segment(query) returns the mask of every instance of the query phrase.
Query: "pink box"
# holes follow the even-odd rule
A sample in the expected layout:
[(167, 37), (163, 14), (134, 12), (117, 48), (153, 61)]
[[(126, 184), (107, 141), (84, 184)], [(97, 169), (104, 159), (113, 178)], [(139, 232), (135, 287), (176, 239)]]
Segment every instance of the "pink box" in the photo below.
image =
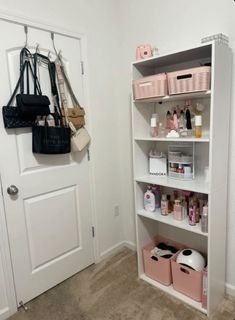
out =
[(207, 268), (205, 268), (205, 270), (203, 272), (203, 278), (202, 293), (202, 307), (205, 309), (207, 309), (207, 289), (208, 285), (207, 280), (208, 282), (207, 277)]
[(163, 74), (159, 74), (147, 77), (142, 78), (137, 80), (133, 80), (133, 87), (134, 99), (145, 99), (150, 98), (159, 97), (167, 95), (167, 82), (166, 73), (161, 73)]
[(167, 73), (167, 75), (169, 95), (179, 94), (183, 93), (192, 92), (205, 91), (210, 90), (211, 74), (211, 67), (205, 66), (203, 67), (198, 67), (184, 70)]
[(173, 287), (175, 290), (180, 292), (191, 298), (196, 301), (201, 302), (202, 300), (202, 272), (195, 271), (190, 268), (187, 267), (180, 264), (176, 263), (176, 259), (178, 254), (178, 252), (171, 261), (172, 271), (173, 283)]
[(180, 250), (184, 247), (180, 244), (168, 239), (167, 239), (163, 237), (157, 236), (148, 243), (142, 248), (143, 257), (144, 269), (145, 273), (148, 277), (161, 283), (167, 286), (171, 285), (172, 284), (171, 261), (177, 254), (173, 255), (173, 257), (169, 259), (159, 257), (155, 257), (152, 260), (152, 256), (151, 251), (158, 243), (163, 242), (169, 245), (171, 245), (175, 247)]

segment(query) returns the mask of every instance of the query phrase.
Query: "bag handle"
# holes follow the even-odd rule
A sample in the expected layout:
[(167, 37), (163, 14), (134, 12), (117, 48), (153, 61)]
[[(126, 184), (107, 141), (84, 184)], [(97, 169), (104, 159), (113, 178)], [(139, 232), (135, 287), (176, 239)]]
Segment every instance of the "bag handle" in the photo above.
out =
[(16, 94), (20, 86), (21, 82), (26, 66), (26, 60), (22, 67), (20, 73), (20, 75), (14, 90), (12, 94), (8, 103), (7, 102), (7, 106), (11, 106), (10, 105), (15, 97)]
[[(42, 95), (42, 93), (39, 81), (35, 72), (36, 68), (34, 55), (32, 55), (30, 51), (26, 48), (23, 48), (20, 53), (20, 70), (22, 70), (22, 65), (23, 67), (24, 62), (27, 62), (26, 69), (26, 78), (27, 90), (27, 94), (30, 94), (29, 83), (29, 70), (31, 74), (31, 75), (33, 79), (34, 87), (34, 92), (35, 96), (38, 92), (39, 95)], [(20, 93), (23, 94), (24, 92), (24, 75), (21, 79), (20, 86)], [(34, 61), (34, 71), (31, 64), (31, 60), (33, 59)]]
[(83, 109), (77, 99), (75, 95), (68, 77), (66, 73), (66, 71), (63, 63), (60, 57), (58, 55), (57, 57), (57, 61), (58, 67), (57, 71), (63, 79), (66, 86), (71, 97), (72, 102), (75, 108), (76, 107), (77, 107), (83, 110)]

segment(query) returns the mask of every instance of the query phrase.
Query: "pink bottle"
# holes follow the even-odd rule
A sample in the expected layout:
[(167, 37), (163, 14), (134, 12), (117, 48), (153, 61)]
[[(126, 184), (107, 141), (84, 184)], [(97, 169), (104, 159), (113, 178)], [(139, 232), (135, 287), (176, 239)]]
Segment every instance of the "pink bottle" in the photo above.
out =
[(148, 186), (148, 190), (145, 192), (144, 197), (144, 208), (146, 211), (150, 211), (151, 212), (155, 211), (155, 196), (153, 192), (152, 193), (151, 188), (152, 187)]
[(175, 220), (179, 220), (179, 221), (183, 220), (184, 216), (183, 218), (183, 208), (181, 204), (180, 205), (180, 200), (175, 200), (174, 208), (173, 211), (173, 215)]
[(196, 225), (196, 213), (195, 206), (193, 207), (192, 205), (189, 209), (189, 225), (194, 226)]
[(173, 114), (173, 129), (177, 131), (179, 127), (178, 123), (178, 119), (176, 109)]

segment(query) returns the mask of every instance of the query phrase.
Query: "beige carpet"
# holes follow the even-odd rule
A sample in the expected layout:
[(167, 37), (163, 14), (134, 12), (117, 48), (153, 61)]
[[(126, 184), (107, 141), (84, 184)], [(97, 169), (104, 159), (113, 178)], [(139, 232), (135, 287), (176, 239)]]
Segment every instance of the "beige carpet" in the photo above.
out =
[[(17, 314), (9, 319), (14, 320), (119, 320), (200, 320), (207, 319), (205, 316), (184, 304), (142, 281), (137, 279), (136, 254), (128, 249), (123, 249), (121, 252), (112, 257), (105, 260), (99, 264), (90, 267), (71, 278), (27, 304), (30, 309), (26, 312), (21, 309)], [(235, 300), (227, 299), (222, 304), (219, 311), (212, 319), (215, 320), (235, 320)]]

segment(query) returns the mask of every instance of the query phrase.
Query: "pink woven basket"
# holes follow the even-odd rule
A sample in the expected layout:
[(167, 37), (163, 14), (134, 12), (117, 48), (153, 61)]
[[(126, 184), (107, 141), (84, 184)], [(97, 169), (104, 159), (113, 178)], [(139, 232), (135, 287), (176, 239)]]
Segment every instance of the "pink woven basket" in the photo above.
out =
[(169, 95), (179, 94), (183, 93), (194, 92), (205, 91), (210, 90), (211, 74), (211, 67), (210, 67), (204, 66), (206, 67), (200, 67), (183, 70), (174, 72), (167, 73), (167, 77), (168, 85)]
[(133, 80), (133, 87), (134, 99), (145, 99), (164, 96), (167, 95), (167, 82), (166, 73), (161, 73), (163, 74), (159, 74), (147, 77), (142, 78), (137, 80)]

